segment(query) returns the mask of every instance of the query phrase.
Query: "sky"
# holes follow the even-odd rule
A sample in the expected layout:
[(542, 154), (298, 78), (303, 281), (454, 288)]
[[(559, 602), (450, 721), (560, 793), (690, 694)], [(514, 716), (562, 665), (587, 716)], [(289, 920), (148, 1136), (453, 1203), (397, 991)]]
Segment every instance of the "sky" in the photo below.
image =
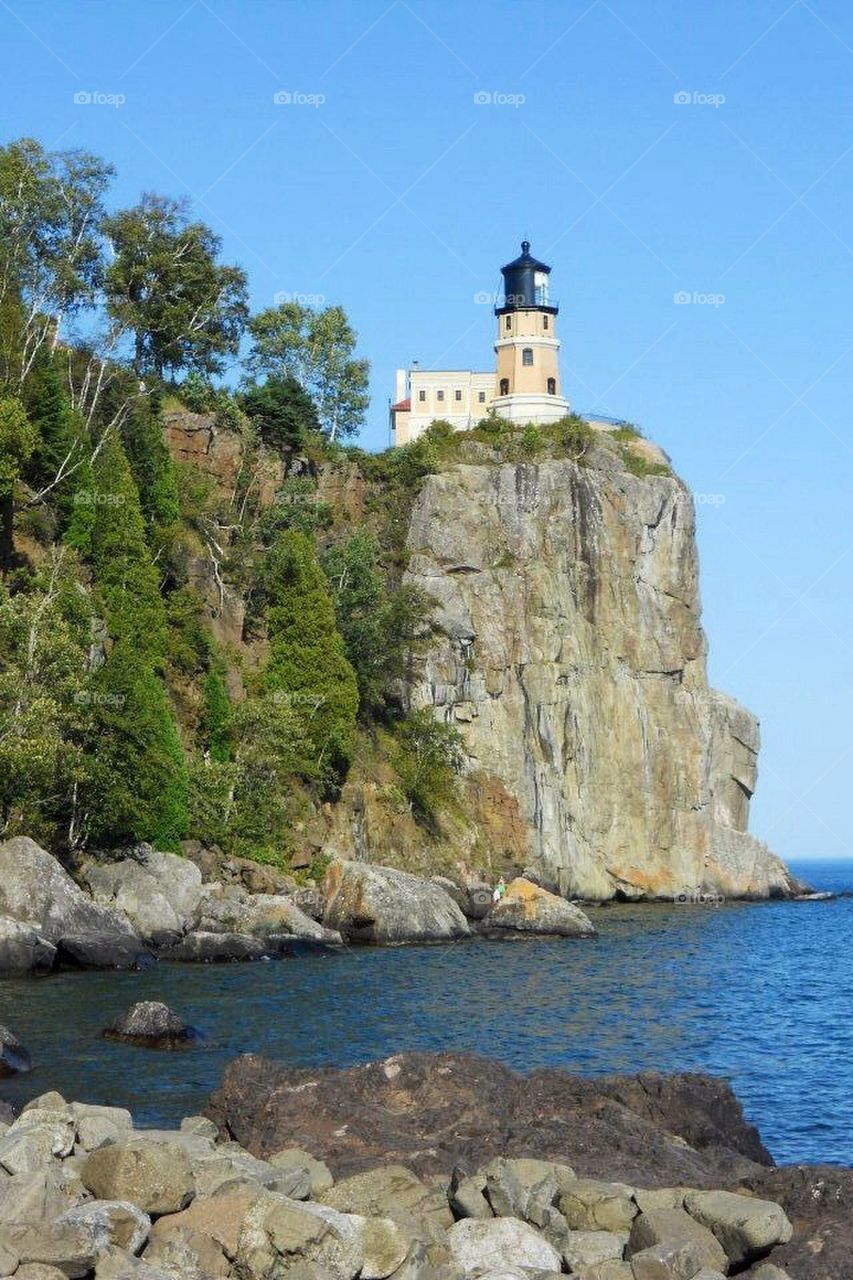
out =
[(760, 715), (764, 743), (750, 829), (792, 859), (852, 857), (853, 691), (853, 305), (853, 10), (845, 0), (525, 0), (143, 0), (0, 0), (3, 136), (34, 135), (50, 148), (86, 147), (118, 168), (110, 203), (127, 206), (145, 190), (184, 196), (223, 239), (223, 257), (248, 271), (254, 310), (287, 296), (346, 308), (372, 367), (372, 402), (361, 444), (379, 449), (388, 443), (387, 408), (397, 366), (491, 369), (494, 317), (486, 302), (524, 236), (553, 268), (552, 292), (560, 302), (563, 388), (575, 409), (629, 418), (666, 449), (696, 496), (702, 589), (711, 681)]

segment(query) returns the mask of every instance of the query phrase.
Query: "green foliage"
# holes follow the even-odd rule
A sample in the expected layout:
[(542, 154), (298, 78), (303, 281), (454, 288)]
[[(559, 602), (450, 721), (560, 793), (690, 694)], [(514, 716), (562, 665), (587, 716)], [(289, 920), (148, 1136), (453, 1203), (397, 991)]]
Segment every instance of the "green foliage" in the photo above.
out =
[(286, 302), (275, 308), (268, 308), (250, 319), (248, 326), (252, 344), (246, 364), (254, 378), (295, 379), (310, 397), (324, 430), (332, 441), (354, 435), (361, 427), (368, 404), (369, 362), (354, 356), (357, 337), (342, 307), (331, 306), (317, 312), (296, 302)]
[(384, 716), (395, 693), (394, 684), (403, 678), (407, 660), (424, 635), (430, 603), (422, 592), (406, 584), (388, 589), (379, 566), (379, 549), (376, 540), (366, 530), (359, 530), (343, 544), (329, 549), (322, 560), (333, 592), (338, 627), (343, 637), (348, 659), (355, 673), (358, 684), (360, 713), (363, 719), (375, 719)]
[(203, 688), (203, 712), (201, 724), (202, 742), (209, 753), (211, 759), (222, 764), (227, 763), (231, 758), (233, 737), (234, 715), (224, 678), (220, 667), (213, 667), (206, 676)]
[(620, 446), (620, 455), (628, 471), (636, 477), (641, 478), (652, 476), (672, 476), (672, 471), (666, 464), (653, 462), (637, 452), (629, 445), (624, 444)]
[(352, 756), (359, 696), (355, 674), (345, 655), (343, 639), (336, 626), (335, 611), (328, 584), (307, 535), (293, 528), (280, 535), (265, 557), (262, 573), (268, 605), (269, 658), (263, 679), (264, 690), (297, 715), (310, 750), (299, 766), (304, 776), (316, 776), (324, 785), (333, 785), (342, 777)]
[(149, 399), (140, 397), (135, 400), (123, 426), (122, 439), (132, 474), (138, 490), (142, 514), (152, 532), (155, 552), (158, 544), (178, 522), (180, 515), (179, 497), (174, 465), (163, 437), (163, 427), (159, 411), (159, 399), (153, 396)]
[(316, 482), (309, 477), (291, 477), (286, 480), (277, 494), (275, 503), (264, 511), (259, 518), (259, 530), (262, 541), (267, 544), (273, 541), (277, 534), (291, 528), (298, 529), (310, 536), (316, 532), (330, 527), (333, 521), (332, 506), (318, 498)]
[(52, 362), (42, 360), (27, 381), (25, 393), (28, 415), (36, 430), (37, 444), (27, 469), (27, 478), (35, 488), (52, 485), (61, 474), (65, 477), (53, 488), (52, 501), (59, 515), (62, 528), (71, 516), (73, 491), (76, 483), (76, 472), (83, 457), (82, 428), (70, 405), (58, 373)]
[(84, 456), (84, 460), (74, 473), (71, 479), (70, 511), (64, 538), (65, 543), (79, 552), (82, 557), (90, 558), (92, 554), (92, 542), (96, 519), (97, 508), (93, 496), (96, 491), (94, 468), (89, 458)]
[(524, 428), (522, 432), (518, 443), (520, 452), (524, 456), (533, 456), (541, 451), (543, 443), (543, 436), (539, 427), (535, 424), (529, 423)]
[(271, 376), (262, 384), (251, 384), (242, 395), (240, 402), (244, 412), (256, 426), (260, 439), (269, 447), (276, 450), (302, 448), (310, 434), (320, 431), (320, 424), (312, 398), (293, 376)]
[(239, 404), (232, 394), (225, 387), (216, 387), (202, 373), (192, 368), (182, 382), (177, 385), (175, 389), (182, 403), (192, 412), (214, 414), (218, 426), (238, 430), (243, 420)]
[(197, 590), (189, 585), (185, 585), (170, 593), (166, 601), (167, 631), (167, 661), (180, 672), (190, 676), (206, 670), (212, 657), (213, 643), (210, 632), (205, 622), (203, 601)]
[(152, 372), (162, 378), (167, 371), (194, 370), (206, 375), (222, 372), (225, 356), (236, 354), (247, 315), (245, 273), (239, 268), (217, 263), (222, 240), (205, 225), (188, 221), (186, 202), (146, 193), (138, 205), (104, 219), (103, 228), (113, 247), (114, 258), (106, 272), (105, 285), (108, 314), (119, 327), (134, 334), (133, 368), (139, 377)]
[(89, 840), (109, 847), (133, 841), (148, 840), (160, 848), (175, 849), (188, 830), (188, 789), (186, 764), (163, 684), (130, 640), (123, 637), (114, 647), (91, 681), (92, 734), (84, 799)]
[(457, 778), (464, 766), (465, 758), (461, 736), (454, 726), (440, 722), (427, 710), (419, 710), (411, 713), (398, 727), (392, 757), (404, 793), (416, 818), (434, 830), (437, 826), (437, 811), (456, 798)]
[(13, 396), (2, 396), (0, 400), (0, 497), (11, 497), (22, 470), (37, 446), (38, 438), (36, 430), (30, 420), (20, 399)]
[(54, 550), (44, 571), (27, 582), (27, 590), (10, 591), (6, 585), (0, 585), (0, 832), (5, 837), (21, 833), (49, 843), (73, 815), (75, 783), (84, 775), (82, 739), (86, 715), (86, 660), (89, 641), (90, 609), (85, 595), (76, 584), (74, 555), (66, 550)]
[(551, 429), (561, 450), (573, 460), (579, 462), (585, 458), (592, 446), (596, 435), (595, 430), (588, 421), (576, 414), (569, 414), (560, 419)]

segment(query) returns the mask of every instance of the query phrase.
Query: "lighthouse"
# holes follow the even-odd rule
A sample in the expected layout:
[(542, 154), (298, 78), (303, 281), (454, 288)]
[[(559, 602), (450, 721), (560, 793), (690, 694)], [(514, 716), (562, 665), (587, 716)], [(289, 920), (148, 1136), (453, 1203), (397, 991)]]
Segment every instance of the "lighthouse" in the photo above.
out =
[(504, 299), (495, 307), (497, 334), (495, 343), (496, 361), (496, 394), (492, 407), (498, 415), (512, 422), (527, 423), (545, 423), (558, 420), (569, 411), (568, 401), (562, 397), (559, 368), (559, 340), (555, 331), (559, 306), (550, 296), (550, 266), (534, 258), (530, 252), (530, 243), (524, 240), (521, 255), (501, 268), (504, 285)]
[(494, 307), (497, 325), (495, 369), (487, 371), (424, 369), (413, 363), (408, 370), (398, 369), (394, 400), (388, 406), (394, 443), (401, 446), (417, 438), (437, 419), (447, 422), (456, 431), (469, 431), (490, 411), (515, 424), (555, 422), (569, 412), (569, 402), (561, 394), (559, 363), (559, 341), (555, 330), (559, 307), (550, 295), (550, 266), (532, 257), (528, 240), (524, 240), (521, 255), (500, 269), (503, 277), (503, 299)]

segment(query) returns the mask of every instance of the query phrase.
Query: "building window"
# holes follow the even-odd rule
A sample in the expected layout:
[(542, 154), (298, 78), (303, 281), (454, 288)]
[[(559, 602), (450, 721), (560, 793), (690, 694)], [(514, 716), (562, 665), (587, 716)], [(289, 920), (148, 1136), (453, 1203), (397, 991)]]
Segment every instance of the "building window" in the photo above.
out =
[(443, 402), (445, 397), (444, 390), (440, 389), (436, 393), (438, 402)]
[(556, 379), (550, 376), (547, 380), (547, 393), (550, 395), (556, 395)]
[(455, 392), (455, 399), (458, 403), (462, 401), (462, 391), (458, 389)]
[(426, 390), (420, 390), (418, 394), (418, 398), (419, 402), (425, 402), (427, 397), (426, 396)]
[(511, 316), (507, 315), (505, 318), (505, 329), (508, 333), (511, 329)]
[(509, 379), (503, 377), (500, 381), (500, 395), (505, 396), (509, 394)]
[(534, 361), (533, 356), (533, 349), (528, 347), (523, 349), (522, 356), (522, 362), (524, 366), (533, 366)]
[(486, 394), (483, 390), (478, 393), (478, 402), (482, 404), (486, 402)]
[(543, 315), (543, 328), (546, 332), (549, 328), (549, 317), (547, 313)]

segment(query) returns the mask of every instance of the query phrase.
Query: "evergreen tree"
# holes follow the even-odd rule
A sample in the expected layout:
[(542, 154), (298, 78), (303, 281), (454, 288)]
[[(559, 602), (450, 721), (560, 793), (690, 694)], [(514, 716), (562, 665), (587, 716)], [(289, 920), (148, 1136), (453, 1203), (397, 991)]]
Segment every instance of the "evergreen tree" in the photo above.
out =
[(36, 488), (52, 485), (61, 473), (66, 477), (53, 489), (52, 503), (60, 516), (60, 528), (65, 527), (71, 515), (76, 476), (82, 455), (82, 447), (78, 425), (59, 376), (53, 364), (44, 359), (34, 371), (27, 383), (26, 396), (28, 414), (37, 431), (38, 442), (28, 468), (28, 476)]
[(15, 397), (5, 396), (0, 398), (0, 571), (5, 574), (11, 565), (14, 530), (15, 491), (22, 472), (38, 443), (37, 433), (20, 400)]
[(299, 715), (311, 749), (311, 759), (302, 763), (302, 771), (319, 777), (324, 783), (333, 784), (343, 775), (352, 755), (359, 696), (355, 674), (345, 655), (343, 638), (337, 628), (333, 603), (326, 578), (318, 562), (310, 539), (301, 531), (293, 528), (280, 535), (267, 554), (262, 574), (269, 604), (267, 613), (270, 653), (264, 679), (266, 690)]
[(212, 667), (205, 679), (203, 690), (204, 703), (201, 729), (205, 743), (211, 759), (219, 763), (226, 763), (231, 759), (234, 715), (222, 672), (218, 667)]
[(313, 400), (293, 376), (269, 377), (262, 385), (250, 385), (240, 398), (241, 407), (256, 427), (262, 441), (273, 449), (302, 448), (311, 432), (320, 432), (320, 424)]

